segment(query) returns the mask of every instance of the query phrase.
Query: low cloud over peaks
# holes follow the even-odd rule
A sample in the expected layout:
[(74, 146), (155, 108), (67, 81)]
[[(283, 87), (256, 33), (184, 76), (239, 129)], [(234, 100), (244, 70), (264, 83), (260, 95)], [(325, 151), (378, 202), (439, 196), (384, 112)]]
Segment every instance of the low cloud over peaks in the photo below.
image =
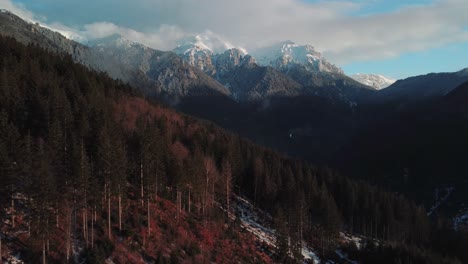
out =
[(15, 2), (8, 0), (0, 0), (1, 5), (24, 17), (35, 18), (47, 17), (46, 23), (56, 22), (54, 27), (89, 40), (108, 36), (117, 33), (133, 41), (140, 42), (156, 49), (169, 50), (175, 48), (179, 39), (208, 30), (223, 36), (231, 43), (251, 49), (290, 39), (300, 43), (313, 45), (329, 59), (339, 64), (393, 57), (409, 52), (430, 49), (448, 44), (468, 41), (468, 17), (465, 13), (468, 8), (468, 1), (462, 0), (435, 1), (431, 4), (403, 7), (393, 11), (362, 15), (358, 14), (366, 3), (351, 1), (316, 1), (312, 3), (296, 0), (240, 0), (236, 1), (226, 0), (151, 0), (104, 0), (96, 1), (86, 0), (78, 1), (44, 0), (44, 7), (40, 14), (33, 13)]

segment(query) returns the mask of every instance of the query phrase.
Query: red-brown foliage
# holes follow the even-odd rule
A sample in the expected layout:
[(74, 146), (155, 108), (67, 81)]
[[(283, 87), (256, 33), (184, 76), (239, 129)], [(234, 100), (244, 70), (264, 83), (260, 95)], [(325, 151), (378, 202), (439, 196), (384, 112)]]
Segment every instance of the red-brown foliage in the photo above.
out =
[(160, 119), (164, 117), (167, 121), (170, 126), (169, 128), (173, 128), (175, 125), (182, 126), (184, 125), (184, 121), (182, 117), (178, 114), (172, 110), (159, 106), (151, 104), (143, 98), (131, 97), (124, 97), (119, 100), (114, 106), (115, 110), (114, 113), (116, 119), (121, 121), (122, 125), (128, 130), (132, 130), (135, 129), (138, 118), (144, 117), (151, 121), (155, 119), (155, 118)]
[(181, 142), (177, 141), (175, 143), (171, 145), (170, 149), (173, 155), (180, 161), (181, 161), (185, 160), (188, 156), (190, 152), (189, 151)]
[[(136, 264), (145, 263), (144, 258), (156, 261), (162, 259), (167, 262), (176, 259), (180, 263), (270, 263), (271, 259), (256, 248), (253, 236), (231, 227), (222, 221), (204, 221), (195, 215), (181, 212), (177, 219), (177, 209), (175, 204), (167, 200), (159, 198), (156, 202), (150, 203), (151, 219), (151, 232), (149, 236), (146, 223), (147, 217), (146, 206), (141, 206), (139, 200), (129, 199), (124, 214), (124, 230), (120, 233), (115, 222), (113, 230), (112, 241), (108, 242), (113, 244), (114, 249), (108, 257), (115, 263), (132, 263)], [(51, 261), (59, 263), (66, 263), (66, 244), (67, 238), (66, 213), (69, 211), (64, 208), (59, 215), (59, 228), (55, 224), (50, 227), (49, 239), (50, 243), (50, 250), (47, 254), (47, 258)], [(1, 230), (5, 233), (17, 233), (18, 243), (3, 245), (4, 252), (8, 251), (15, 252), (32, 244), (32, 248), (35, 252), (36, 256), (40, 256), (42, 248), (42, 243), (27, 236), (27, 225), (23, 220), (23, 215), (18, 212), (16, 232), (12, 230), (10, 226), (4, 225)], [(82, 210), (77, 210), (76, 237), (75, 245), (83, 248), (83, 253), (90, 249), (90, 242), (87, 247), (82, 235), (82, 224), (81, 219)], [(95, 245), (106, 237), (102, 230), (106, 230), (106, 221), (100, 217), (105, 215), (105, 208), (97, 214), (98, 218), (95, 227)], [(112, 205), (112, 214), (117, 216), (117, 207)]]

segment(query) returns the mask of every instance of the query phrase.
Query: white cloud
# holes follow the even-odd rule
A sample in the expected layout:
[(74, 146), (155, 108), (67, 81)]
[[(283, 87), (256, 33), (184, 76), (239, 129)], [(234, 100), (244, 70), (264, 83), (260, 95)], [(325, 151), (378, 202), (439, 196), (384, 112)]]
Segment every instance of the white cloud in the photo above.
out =
[(118, 26), (112, 23), (106, 22), (98, 22), (96, 23), (84, 25), (84, 30), (80, 31), (81, 35), (88, 40), (92, 40), (106, 37), (111, 35), (118, 34), (129, 40), (143, 44), (147, 46), (165, 50), (172, 50), (176, 45), (177, 41), (186, 35), (179, 27), (171, 25), (162, 25), (155, 31), (149, 32), (147, 33), (141, 32), (125, 27)]
[(22, 4), (14, 4), (9, 0), (0, 0), (0, 7), (1, 9), (5, 9), (19, 16), (25, 20), (29, 22), (34, 22), (36, 21), (35, 16), (32, 12), (27, 10)]
[[(410, 6), (395, 11), (364, 16), (351, 15), (363, 8), (363, 2), (343, 1), (322, 1), (307, 3), (302, 0), (177, 0), (90, 0), (74, 1), (52, 0), (37, 0), (50, 8), (46, 16), (51, 20), (63, 23), (54, 25), (89, 39), (103, 37), (118, 33), (131, 40), (159, 49), (167, 50), (175, 47), (176, 40), (190, 33), (197, 33), (209, 30), (223, 36), (235, 45), (241, 45), (250, 49), (289, 39), (304, 44), (310, 44), (314, 46), (333, 62), (341, 64), (370, 59), (374, 60), (397, 56), (403, 53), (428, 49), (452, 43), (468, 42), (468, 17), (465, 13), (468, 8), (468, 0), (439, 0), (431, 4)], [(23, 17), (40, 18), (18, 5), (14, 5), (8, 0), (0, 0), (0, 6), (5, 6)], [(72, 26), (66, 27), (61, 24), (73, 25), (80, 30), (71, 30)], [(67, 13), (62, 10), (72, 10)]]

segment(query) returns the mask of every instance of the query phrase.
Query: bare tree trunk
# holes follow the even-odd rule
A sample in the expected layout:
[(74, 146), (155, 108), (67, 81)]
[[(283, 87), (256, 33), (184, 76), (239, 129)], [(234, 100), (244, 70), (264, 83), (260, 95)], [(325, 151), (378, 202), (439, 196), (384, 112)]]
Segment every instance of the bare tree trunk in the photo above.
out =
[(119, 215), (119, 230), (121, 233), (122, 229), (122, 197), (120, 191), (120, 184), (119, 186), (119, 190), (118, 205), (119, 209), (118, 207)]
[(255, 176), (254, 187), (254, 205), (257, 205), (257, 182), (258, 176)]
[(180, 217), (181, 205), (181, 192), (177, 190), (176, 192), (177, 198), (176, 197), (177, 203), (177, 219), (179, 222)]
[(111, 215), (110, 200), (110, 195), (108, 198), (108, 238), (111, 239)]
[(2, 258), (2, 237), (0, 233), (0, 263), (3, 263)]
[(87, 232), (88, 234), (87, 223), (87, 192), (88, 191), (84, 190), (84, 194), (83, 207), (84, 205), (83, 212), (83, 236), (86, 242), (86, 244), (88, 243), (88, 239)]
[(59, 211), (57, 208), (56, 213), (56, 228), (59, 228)]
[(229, 176), (226, 180), (226, 198), (227, 212), (229, 218), (230, 208), (230, 181)]
[(12, 192), (11, 203), (11, 208), (12, 212), (11, 210), (12, 216), (12, 228), (15, 228), (15, 209), (14, 196), (13, 198), (14, 194)]
[(208, 174), (207, 172), (206, 178), (206, 182), (204, 198), (204, 204), (203, 208), (204, 222), (206, 226), (207, 218), (207, 207), (208, 201), (209, 179)]
[(68, 262), (70, 257), (71, 239), (71, 215), (70, 217), (71, 212), (67, 214), (67, 233), (66, 250), (66, 254), (67, 262)]
[(158, 193), (158, 175), (156, 172), (155, 177), (155, 198), (154, 196), (155, 200), (156, 201), (157, 201)]
[(121, 197), (119, 193), (119, 231), (123, 232), (122, 231), (122, 195)]
[(150, 209), (150, 205), (149, 196), (147, 199), (147, 214), (148, 222), (147, 220), (148, 224), (148, 237), (150, 236), (151, 232), (151, 218)]
[(46, 244), (47, 254), (51, 253), (50, 252), (49, 236), (49, 219), (46, 220), (47, 233), (46, 231), (47, 235)]
[(188, 213), (191, 213), (191, 189), (189, 186), (188, 201)]
[(85, 222), (85, 234), (86, 248), (88, 248), (89, 244), (89, 232), (88, 215), (88, 210), (86, 207), (85, 212), (85, 218), (84, 216)]
[(95, 216), (96, 212), (96, 208), (95, 206), (93, 213), (92, 211), (91, 220), (91, 247), (93, 250), (94, 246), (94, 225), (95, 217), (92, 216)]
[(210, 194), (211, 199), (210, 204), (210, 208), (213, 208), (214, 206), (215, 196), (214, 185), (215, 187), (215, 182), (214, 180), (212, 181), (211, 196)]
[(141, 195), (141, 204), (143, 207), (144, 203), (144, 179), (143, 168), (143, 164), (141, 160), (140, 165), (140, 183), (141, 191), (140, 189)]
[(42, 244), (43, 244), (42, 257), (42, 261), (43, 259), (42, 263), (45, 264), (46, 264), (46, 253), (45, 242), (43, 239)]

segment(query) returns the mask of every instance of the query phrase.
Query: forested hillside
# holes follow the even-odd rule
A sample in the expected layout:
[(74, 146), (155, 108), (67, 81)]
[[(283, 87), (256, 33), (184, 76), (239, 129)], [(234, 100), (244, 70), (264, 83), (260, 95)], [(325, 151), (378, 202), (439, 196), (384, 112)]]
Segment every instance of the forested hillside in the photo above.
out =
[[(362, 182), (341, 177), (332, 169), (314, 166), (279, 154), (269, 149), (253, 144), (210, 123), (177, 113), (136, 93), (131, 87), (73, 62), (70, 57), (53, 55), (35, 46), (24, 46), (9, 38), (0, 38), (0, 208), (2, 237), (9, 237), (23, 253), (28, 263), (42, 258), (51, 263), (71, 262), (78, 242), (82, 248), (78, 257), (87, 262), (101, 263), (112, 255), (114, 263), (149, 263), (270, 262), (270, 258), (259, 251), (229, 218), (233, 194), (247, 197), (256, 205), (272, 214), (278, 233), (278, 241), (290, 237), (290, 243), (279, 243), (273, 260), (280, 262), (300, 258), (300, 248), (303, 238), (325, 254), (332, 252), (338, 244), (340, 231), (355, 233), (382, 241), (376, 246), (371, 242), (365, 257), (360, 250), (354, 255), (364, 261), (366, 255), (379, 258), (378, 252), (385, 252), (379, 262), (395, 262), (397, 258), (413, 263), (467, 262), (466, 235), (449, 232), (442, 220), (431, 224), (425, 210), (401, 195), (386, 192)], [(18, 234), (20, 227), (28, 232)], [(419, 250), (404, 250), (412, 246)]]

